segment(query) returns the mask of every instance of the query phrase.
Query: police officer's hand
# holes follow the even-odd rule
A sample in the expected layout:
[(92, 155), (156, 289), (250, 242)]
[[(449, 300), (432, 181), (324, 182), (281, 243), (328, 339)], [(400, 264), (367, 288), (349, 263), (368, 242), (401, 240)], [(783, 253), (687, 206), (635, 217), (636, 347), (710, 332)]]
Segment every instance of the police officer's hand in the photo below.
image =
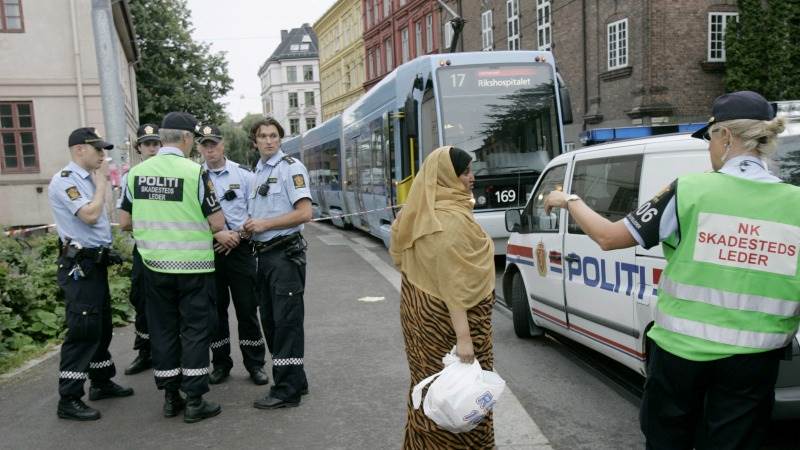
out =
[(265, 219), (258, 219), (248, 218), (244, 225), (244, 230), (247, 232), (252, 234), (259, 233), (266, 231), (269, 229), (268, 225), (268, 221)]
[(219, 253), (223, 253), (227, 255), (232, 250), (238, 246), (240, 241), (238, 233), (233, 231), (227, 230), (223, 230), (214, 234), (215, 243), (214, 246), (215, 251)]
[(567, 202), (568, 195), (560, 190), (553, 190), (545, 199), (544, 204), (545, 210), (545, 214), (550, 214), (551, 210), (556, 207), (562, 208), (566, 206)]
[(99, 167), (93, 171), (90, 172), (90, 176), (95, 186), (103, 185), (108, 181), (109, 169), (109, 165), (108, 158), (105, 158)]

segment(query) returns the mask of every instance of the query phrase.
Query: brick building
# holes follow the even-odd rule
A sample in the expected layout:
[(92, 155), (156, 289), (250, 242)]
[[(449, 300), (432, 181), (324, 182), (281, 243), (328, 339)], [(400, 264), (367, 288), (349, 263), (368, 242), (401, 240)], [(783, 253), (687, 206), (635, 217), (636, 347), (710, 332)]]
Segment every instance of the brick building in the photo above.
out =
[(439, 52), (441, 31), (440, 7), (435, 0), (362, 0), (366, 75), (365, 90), (369, 90), (373, 86), (397, 66), (418, 56)]
[[(566, 141), (579, 145), (579, 134), (587, 129), (644, 125), (664, 125), (706, 121), (714, 98), (723, 93), (723, 79), (725, 59), (724, 34), (726, 23), (737, 18), (735, 0), (534, 0), (481, 0), (477, 1), (447, 0), (448, 4), (467, 20), (459, 51), (497, 50), (553, 50), (560, 72), (570, 90), (574, 123), (566, 127)], [(443, 15), (442, 20), (443, 24), (450, 18)]]

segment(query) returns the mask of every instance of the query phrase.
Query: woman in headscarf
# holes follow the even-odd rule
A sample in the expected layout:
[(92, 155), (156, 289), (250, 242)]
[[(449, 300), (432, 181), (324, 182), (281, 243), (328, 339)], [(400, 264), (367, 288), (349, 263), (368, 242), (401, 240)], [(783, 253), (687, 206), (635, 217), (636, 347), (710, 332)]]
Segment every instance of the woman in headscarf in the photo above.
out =
[[(491, 314), (494, 301), (494, 247), (491, 239), (473, 217), (474, 200), (471, 193), (474, 177), (471, 170), (471, 156), (465, 151), (452, 147), (442, 147), (431, 153), (425, 160), (413, 183), (406, 203), (392, 227), (391, 256), (402, 273), (401, 302), (401, 319), (412, 387), (426, 377), (443, 369), (442, 357), (454, 347), (461, 362), (470, 363), (476, 358), (484, 370), (493, 370)], [(471, 432), (454, 434), (440, 428), (424, 414), (422, 409), (413, 409), (409, 389), (408, 412), (404, 443), (404, 449), (474, 449), (495, 448), (493, 423), (491, 413)]]

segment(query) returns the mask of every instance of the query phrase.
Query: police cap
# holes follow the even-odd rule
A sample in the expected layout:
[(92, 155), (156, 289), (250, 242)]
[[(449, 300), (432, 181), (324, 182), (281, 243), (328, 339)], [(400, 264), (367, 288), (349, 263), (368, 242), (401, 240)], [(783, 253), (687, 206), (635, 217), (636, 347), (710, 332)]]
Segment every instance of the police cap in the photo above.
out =
[(113, 144), (106, 142), (97, 132), (95, 128), (91, 127), (83, 127), (75, 130), (69, 135), (68, 142), (68, 146), (71, 147), (76, 145), (87, 144), (91, 145), (98, 149), (104, 149), (109, 150), (113, 148)]
[(199, 128), (200, 133), (200, 137), (197, 138), (197, 142), (201, 144), (207, 141), (211, 141), (217, 143), (221, 142), (223, 138), (222, 133), (219, 128), (213, 125), (200, 125)]
[(768, 121), (774, 119), (776, 114), (775, 109), (764, 97), (757, 93), (752, 91), (737, 91), (720, 96), (715, 99), (712, 108), (712, 116), (706, 125), (692, 134), (692, 137), (702, 139), (709, 128), (716, 123), (732, 120), (745, 119)]
[(163, 118), (161, 126), (162, 129), (184, 130), (194, 133), (196, 137), (200, 137), (198, 120), (192, 114), (185, 112), (170, 112)]
[(158, 133), (159, 129), (158, 125), (150, 123), (147, 123), (140, 126), (137, 131), (137, 139), (136, 143), (139, 144), (149, 141), (160, 141), (160, 137)]

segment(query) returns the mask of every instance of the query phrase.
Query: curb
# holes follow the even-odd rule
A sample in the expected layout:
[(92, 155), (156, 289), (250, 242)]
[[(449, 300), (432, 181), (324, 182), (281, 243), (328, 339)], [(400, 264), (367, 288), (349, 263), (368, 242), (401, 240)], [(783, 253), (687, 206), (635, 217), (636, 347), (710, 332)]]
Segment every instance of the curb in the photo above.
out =
[(11, 372), (1, 375), (0, 376), (0, 382), (8, 381), (16, 377), (33, 368), (43, 362), (55, 356), (60, 352), (61, 344), (59, 344), (51, 350), (39, 357), (29, 361), (24, 364)]

